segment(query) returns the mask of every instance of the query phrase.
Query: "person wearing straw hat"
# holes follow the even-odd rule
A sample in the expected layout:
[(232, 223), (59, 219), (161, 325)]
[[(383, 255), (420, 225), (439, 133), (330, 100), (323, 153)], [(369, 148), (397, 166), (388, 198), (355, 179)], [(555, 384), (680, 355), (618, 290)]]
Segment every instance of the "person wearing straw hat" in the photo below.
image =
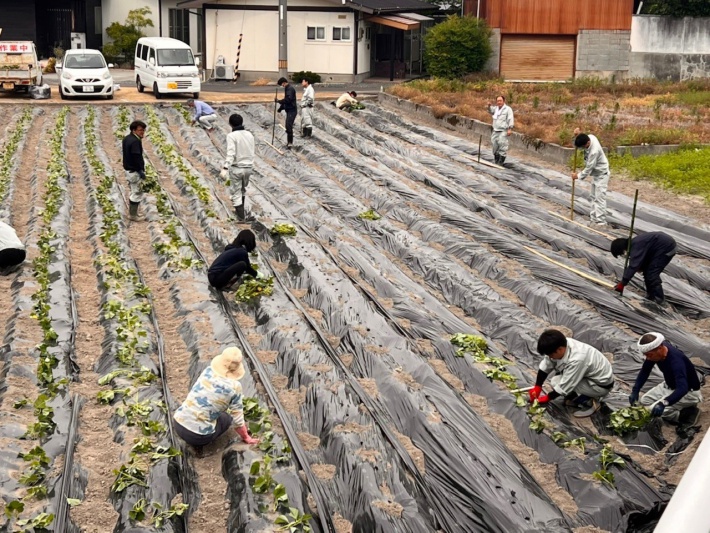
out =
[(235, 347), (229, 347), (212, 359), (210, 365), (205, 368), (192, 387), (186, 399), (174, 414), (175, 429), (178, 435), (186, 442), (197, 449), (198, 454), (202, 452), (202, 447), (212, 443), (233, 425), (236, 432), (245, 444), (256, 444), (260, 441), (250, 436), (243, 416), (242, 387), (239, 380), (245, 375), (242, 351)]
[(696, 421), (699, 413), (697, 406), (702, 400), (702, 395), (700, 391), (700, 381), (696, 370), (693, 364), (681, 350), (669, 343), (661, 333), (651, 332), (642, 336), (637, 343), (638, 348), (645, 360), (637, 377), (628, 402), (633, 405), (639, 401), (639, 393), (656, 365), (663, 375), (664, 381), (652, 388), (640, 398), (640, 403), (645, 406), (651, 408), (651, 414), (655, 417), (661, 416), (664, 420), (674, 423), (690, 421), (692, 425)]

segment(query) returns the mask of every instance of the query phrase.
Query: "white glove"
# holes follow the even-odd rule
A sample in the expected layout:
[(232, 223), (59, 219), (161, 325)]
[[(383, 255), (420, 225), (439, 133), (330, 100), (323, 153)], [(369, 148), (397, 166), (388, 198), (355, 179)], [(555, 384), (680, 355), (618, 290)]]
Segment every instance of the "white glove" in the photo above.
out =
[(225, 179), (227, 178), (229, 174), (229, 170), (227, 169), (222, 169), (219, 175), (221, 177), (219, 178)]
[(260, 271), (257, 271), (256, 279), (261, 280), (261, 279), (265, 279), (265, 274)]

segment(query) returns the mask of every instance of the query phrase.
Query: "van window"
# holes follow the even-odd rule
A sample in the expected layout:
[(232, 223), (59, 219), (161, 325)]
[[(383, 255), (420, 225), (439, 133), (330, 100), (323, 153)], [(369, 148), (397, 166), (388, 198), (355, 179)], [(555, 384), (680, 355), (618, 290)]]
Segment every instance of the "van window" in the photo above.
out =
[(141, 55), (141, 59), (145, 61), (147, 60), (149, 48), (147, 45), (143, 45), (142, 53)]
[(195, 62), (192, 53), (191, 49), (158, 49), (158, 64), (162, 66), (194, 66)]
[(148, 59), (153, 58), (155, 61), (155, 51), (153, 48), (149, 48), (148, 51)]
[(143, 46), (142, 44), (138, 44), (137, 46), (136, 53), (136, 57), (140, 58)]

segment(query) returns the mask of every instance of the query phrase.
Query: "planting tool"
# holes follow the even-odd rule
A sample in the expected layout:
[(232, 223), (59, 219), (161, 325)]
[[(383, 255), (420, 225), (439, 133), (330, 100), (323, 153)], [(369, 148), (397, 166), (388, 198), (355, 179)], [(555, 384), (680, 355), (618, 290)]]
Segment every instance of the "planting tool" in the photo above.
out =
[(526, 246), (523, 246), (526, 250), (552, 263), (578, 275), (588, 280), (598, 284), (607, 288), (613, 288), (614, 284), (602, 279), (596, 278), (586, 273), (576, 269), (568, 266), (560, 262), (556, 261), (541, 253), (537, 251)]
[(624, 268), (624, 272), (628, 266), (628, 264), (630, 259), (631, 243), (633, 236), (633, 232), (635, 220), (637, 204), (638, 196), (638, 189), (636, 189), (635, 194), (631, 220), (630, 229), (627, 247)]
[(478, 153), (478, 163), (480, 163), (481, 151), (481, 149), (482, 135), (479, 136)]
[[(572, 179), (571, 197), (570, 216), (570, 220), (574, 221), (574, 207), (575, 189), (575, 185), (576, 179)], [(575, 148), (573, 164), (573, 173), (576, 173), (577, 169), (578, 150), (579, 149)]]
[(275, 129), (276, 121), (277, 107), (277, 103), (276, 101), (278, 97), (278, 87), (275, 91), (274, 113), (273, 116), (272, 138), (272, 140), (271, 144), (273, 145), (275, 138)]
[(527, 386), (529, 387), (525, 387), (512, 390), (510, 392), (514, 394), (517, 393), (519, 393), (526, 392), (534, 388), (534, 386)]
[(272, 148), (278, 153), (283, 156), (284, 155), (282, 151), (281, 151), (276, 147), (272, 144), (267, 141), (262, 141), (266, 144)]

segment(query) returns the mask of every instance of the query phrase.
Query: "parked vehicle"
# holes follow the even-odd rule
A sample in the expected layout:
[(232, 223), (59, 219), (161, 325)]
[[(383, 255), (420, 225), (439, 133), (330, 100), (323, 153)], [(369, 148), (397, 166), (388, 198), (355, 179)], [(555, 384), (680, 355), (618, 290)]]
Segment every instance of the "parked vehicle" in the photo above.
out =
[(91, 49), (73, 49), (66, 51), (63, 59), (59, 79), (59, 91), (62, 99), (78, 96), (98, 96), (113, 100), (113, 79), (104, 57), (100, 51)]
[(31, 86), (38, 86), (42, 84), (42, 69), (37, 57), (35, 45), (29, 41), (0, 41), (0, 89), (4, 92), (16, 91), (28, 93)]
[(143, 93), (146, 87), (151, 88), (157, 100), (167, 93), (191, 93), (194, 98), (198, 98), (201, 86), (197, 64), (190, 46), (178, 40), (164, 37), (150, 37), (139, 39), (136, 49), (135, 60), (136, 85), (139, 92)]

